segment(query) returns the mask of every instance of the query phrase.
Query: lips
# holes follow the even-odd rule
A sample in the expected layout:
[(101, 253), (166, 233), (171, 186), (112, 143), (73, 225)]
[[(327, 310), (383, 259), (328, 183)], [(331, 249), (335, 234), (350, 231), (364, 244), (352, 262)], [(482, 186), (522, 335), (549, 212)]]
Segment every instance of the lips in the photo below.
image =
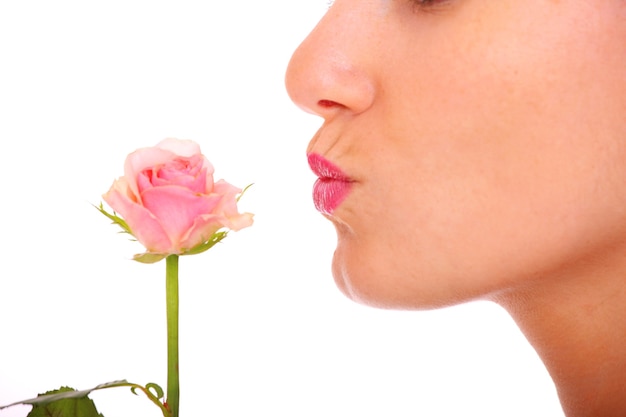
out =
[(338, 167), (320, 155), (312, 153), (308, 155), (308, 162), (311, 169), (318, 177), (313, 188), (313, 198), (316, 209), (324, 214), (330, 215), (342, 203), (349, 193), (351, 188), (352, 182)]

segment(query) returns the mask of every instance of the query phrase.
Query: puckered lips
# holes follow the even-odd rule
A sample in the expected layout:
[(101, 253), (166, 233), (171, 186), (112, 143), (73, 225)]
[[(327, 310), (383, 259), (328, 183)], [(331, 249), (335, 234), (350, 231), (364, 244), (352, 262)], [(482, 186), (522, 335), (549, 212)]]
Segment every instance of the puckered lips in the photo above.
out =
[(342, 203), (349, 193), (353, 182), (340, 168), (319, 154), (313, 153), (307, 155), (309, 165), (311, 169), (318, 178), (313, 187), (313, 198), (316, 209), (324, 214), (331, 215), (338, 206)]

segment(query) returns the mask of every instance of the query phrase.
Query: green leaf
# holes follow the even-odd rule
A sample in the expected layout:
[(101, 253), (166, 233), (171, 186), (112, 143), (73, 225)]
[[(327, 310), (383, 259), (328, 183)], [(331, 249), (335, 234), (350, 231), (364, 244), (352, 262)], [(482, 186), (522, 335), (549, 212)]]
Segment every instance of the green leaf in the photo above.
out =
[[(83, 394), (69, 387), (63, 387), (58, 390), (48, 392), (37, 398), (46, 398), (43, 402), (33, 402), (33, 408), (27, 417), (104, 417), (97, 410), (93, 401)], [(82, 395), (76, 396), (77, 393)], [(50, 401), (51, 397), (54, 400)]]
[(137, 390), (141, 390), (147, 397), (151, 401), (160, 408), (164, 416), (171, 417), (171, 413), (160, 400), (163, 398), (163, 391), (161, 387), (154, 383), (148, 383), (145, 387), (125, 380), (120, 380), (102, 384), (90, 389), (78, 391), (68, 387), (63, 387), (58, 390), (50, 391), (28, 400), (19, 401), (5, 406), (0, 406), (0, 410), (19, 404), (33, 405), (33, 410), (29, 413), (27, 417), (104, 417), (98, 413), (92, 400), (87, 397), (92, 391), (109, 388), (122, 387), (129, 387), (135, 395)]
[(0, 406), (0, 410), (10, 407), (14, 405), (23, 404), (37, 406), (44, 406), (56, 401), (70, 399), (78, 399), (86, 397), (90, 393), (95, 390), (132, 385), (124, 380), (120, 380), (98, 385), (98, 386), (87, 390), (77, 391), (71, 388), (63, 387), (58, 390), (46, 392), (45, 394), (41, 394), (34, 398), (17, 402), (4, 406)]

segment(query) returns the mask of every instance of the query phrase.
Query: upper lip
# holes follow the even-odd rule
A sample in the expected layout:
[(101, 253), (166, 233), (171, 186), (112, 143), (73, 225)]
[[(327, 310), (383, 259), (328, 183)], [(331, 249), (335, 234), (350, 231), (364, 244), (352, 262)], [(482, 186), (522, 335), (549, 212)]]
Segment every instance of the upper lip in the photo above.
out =
[(314, 174), (323, 180), (333, 180), (349, 182), (351, 181), (349, 177), (336, 165), (321, 155), (316, 153), (309, 153), (307, 157), (309, 165)]

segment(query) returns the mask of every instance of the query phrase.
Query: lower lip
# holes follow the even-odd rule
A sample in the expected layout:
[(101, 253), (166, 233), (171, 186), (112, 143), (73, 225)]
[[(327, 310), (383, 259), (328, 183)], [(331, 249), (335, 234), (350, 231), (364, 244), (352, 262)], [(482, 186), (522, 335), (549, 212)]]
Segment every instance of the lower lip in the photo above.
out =
[(340, 205), (350, 192), (351, 182), (339, 179), (329, 178), (318, 178), (315, 183), (313, 189), (313, 198), (316, 209), (322, 213), (329, 215), (333, 213), (336, 208)]

